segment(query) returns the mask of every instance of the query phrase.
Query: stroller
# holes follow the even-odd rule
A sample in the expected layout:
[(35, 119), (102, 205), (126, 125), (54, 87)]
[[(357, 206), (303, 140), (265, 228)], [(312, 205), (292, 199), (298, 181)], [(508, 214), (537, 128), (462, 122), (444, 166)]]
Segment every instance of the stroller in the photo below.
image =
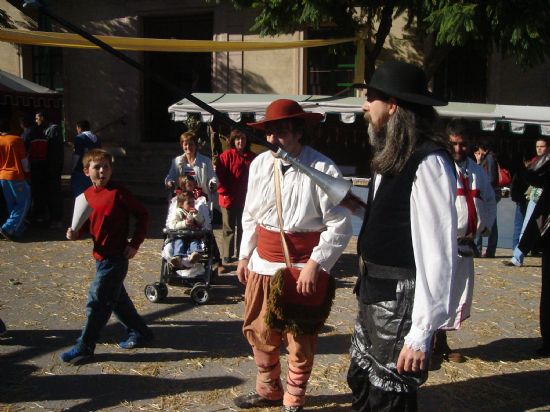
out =
[[(188, 229), (176, 230), (164, 228), (165, 238), (161, 254), (161, 265), (159, 281), (145, 286), (144, 293), (149, 302), (156, 303), (163, 301), (168, 296), (168, 289), (167, 285), (183, 287), (189, 290), (191, 299), (197, 304), (206, 304), (210, 299), (210, 287), (217, 274), (217, 267), (214, 269), (215, 257), (215, 240), (211, 225), (212, 201), (208, 206), (202, 203), (200, 211), (205, 217), (204, 227), (200, 229)], [(198, 261), (189, 267), (181, 268), (175, 267), (170, 263), (172, 240), (177, 238), (189, 240), (195, 239), (200, 241), (202, 247)]]

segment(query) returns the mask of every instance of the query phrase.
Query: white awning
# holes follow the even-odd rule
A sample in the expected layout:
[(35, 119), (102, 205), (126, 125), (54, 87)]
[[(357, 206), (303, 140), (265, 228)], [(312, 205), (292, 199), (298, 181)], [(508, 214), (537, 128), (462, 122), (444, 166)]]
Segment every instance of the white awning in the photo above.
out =
[[(253, 113), (256, 119), (262, 118), (268, 105), (274, 100), (282, 98), (288, 98), (297, 101), (305, 111), (325, 114), (337, 114), (342, 122), (349, 123), (362, 119), (362, 110), (363, 98), (347, 97), (341, 98), (337, 97), (313, 95), (244, 94), (205, 93), (194, 93), (193, 95), (223, 113), (234, 119), (241, 113)], [(442, 117), (461, 117), (480, 121), (482, 130), (493, 130), (497, 122), (506, 122), (510, 124), (510, 130), (514, 133), (523, 133), (527, 124), (539, 125), (541, 134), (550, 136), (550, 107), (482, 104), (474, 103), (450, 102), (448, 106), (435, 107)], [(185, 98), (167, 108), (174, 121), (185, 121), (190, 113), (200, 113), (202, 121), (211, 122), (214, 117)]]

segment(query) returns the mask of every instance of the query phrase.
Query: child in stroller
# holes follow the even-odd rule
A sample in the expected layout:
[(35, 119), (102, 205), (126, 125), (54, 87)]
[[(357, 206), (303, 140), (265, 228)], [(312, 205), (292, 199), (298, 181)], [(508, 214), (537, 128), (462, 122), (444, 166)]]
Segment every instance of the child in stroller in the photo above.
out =
[(171, 199), (164, 231), (166, 236), (161, 254), (162, 259), (160, 281), (145, 286), (145, 294), (148, 300), (154, 303), (162, 301), (168, 295), (168, 289), (166, 285), (181, 286), (191, 289), (190, 294), (193, 301), (198, 304), (205, 304), (210, 298), (210, 285), (216, 274), (214, 267), (214, 259), (215, 242), (211, 222), (211, 205), (199, 191), (193, 189), (197, 184), (192, 176), (183, 176), (179, 181), (181, 188), (176, 191), (177, 195)]
[[(200, 230), (205, 220), (203, 216), (195, 209), (195, 200), (191, 191), (182, 191), (176, 198), (176, 207), (174, 212), (169, 215), (167, 227), (171, 230), (182, 230), (186, 229), (193, 230)], [(174, 237), (171, 241), (173, 255), (168, 262), (175, 268), (190, 268), (193, 264), (197, 263), (200, 257), (200, 253), (203, 249), (199, 240), (195, 238)]]

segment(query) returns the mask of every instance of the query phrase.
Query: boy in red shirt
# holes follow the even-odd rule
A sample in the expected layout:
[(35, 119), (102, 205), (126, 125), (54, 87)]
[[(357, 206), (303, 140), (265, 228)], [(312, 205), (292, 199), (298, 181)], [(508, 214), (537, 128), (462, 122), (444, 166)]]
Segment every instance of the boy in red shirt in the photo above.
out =
[[(90, 287), (86, 309), (87, 315), (87, 322), (76, 344), (68, 351), (61, 354), (61, 360), (73, 364), (92, 356), (101, 331), (113, 312), (127, 329), (129, 337), (119, 343), (120, 348), (127, 349), (143, 346), (153, 340), (153, 334), (136, 310), (124, 287), (123, 282), (128, 270), (128, 260), (134, 257), (145, 237), (148, 220), (148, 213), (144, 207), (126, 188), (111, 181), (112, 169), (112, 156), (100, 148), (87, 151), (83, 158), (84, 172), (92, 181), (92, 186), (82, 193), (92, 212), (87, 222), (93, 242), (93, 255), (96, 260), (96, 276)], [(77, 240), (82, 231), (69, 228), (65, 236), (70, 240)], [(136, 221), (133, 237), (129, 243), (128, 240), (130, 215), (134, 216)]]

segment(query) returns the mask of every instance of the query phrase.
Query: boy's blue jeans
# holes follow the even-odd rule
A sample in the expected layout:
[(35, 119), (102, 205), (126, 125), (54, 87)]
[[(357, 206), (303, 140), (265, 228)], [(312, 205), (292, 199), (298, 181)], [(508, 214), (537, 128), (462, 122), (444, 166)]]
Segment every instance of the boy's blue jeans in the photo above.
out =
[(128, 259), (121, 257), (113, 257), (96, 262), (96, 275), (90, 286), (86, 308), (87, 320), (77, 344), (85, 346), (93, 351), (100, 335), (101, 330), (106, 324), (113, 313), (126, 328), (129, 334), (138, 334), (148, 338), (152, 334), (142, 318), (137, 312), (123, 285), (128, 268)]
[(31, 192), (29, 186), (25, 180), (18, 181), (1, 179), (0, 182), (0, 190), (2, 190), (9, 215), (6, 221), (2, 225), (2, 230), (3, 230), (10, 235), (21, 236), (25, 229), (24, 219), (30, 207), (31, 201)]

